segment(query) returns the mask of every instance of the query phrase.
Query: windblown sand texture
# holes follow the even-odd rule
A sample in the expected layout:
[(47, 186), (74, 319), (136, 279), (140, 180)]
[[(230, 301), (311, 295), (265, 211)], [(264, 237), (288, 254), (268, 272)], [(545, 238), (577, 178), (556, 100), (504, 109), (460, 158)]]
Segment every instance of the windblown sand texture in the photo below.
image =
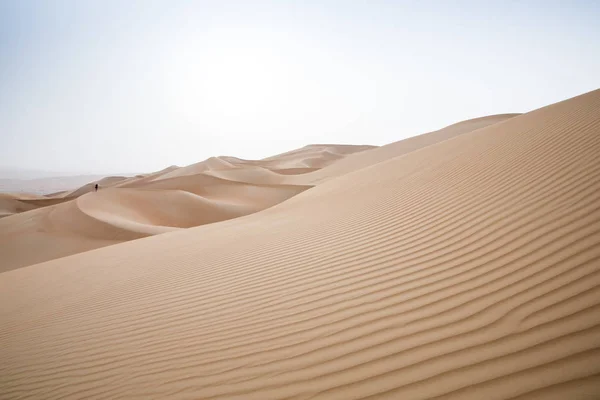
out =
[[(261, 211), (213, 223), (196, 214), (198, 227), (173, 231), (0, 273), (0, 398), (29, 398), (322, 399), (388, 398), (393, 399), (598, 399), (600, 393), (600, 90), (524, 114), (499, 116), (457, 124), (435, 134), (338, 157), (326, 166), (293, 163), (294, 151), (256, 163), (225, 157), (200, 165), (166, 171), (136, 187), (136, 180), (123, 182), (99, 195), (90, 192), (72, 201), (0, 219), (2, 223), (26, 216), (33, 221), (42, 212), (86, 214), (74, 229), (82, 233), (115, 229), (116, 241), (159, 232), (175, 221), (182, 225), (189, 221), (181, 215), (147, 216), (143, 211), (148, 204), (164, 201), (188, 207), (188, 195), (202, 198), (194, 207), (209, 207), (229, 201), (239, 207), (262, 201)], [(212, 168), (212, 163), (231, 163), (232, 168)]]

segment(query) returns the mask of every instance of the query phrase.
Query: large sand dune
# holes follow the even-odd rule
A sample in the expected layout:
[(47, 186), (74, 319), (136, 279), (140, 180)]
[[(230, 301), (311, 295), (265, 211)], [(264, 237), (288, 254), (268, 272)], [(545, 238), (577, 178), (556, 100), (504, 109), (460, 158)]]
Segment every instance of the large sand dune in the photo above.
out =
[[(254, 168), (236, 173), (215, 168), (147, 181), (153, 188), (107, 189), (102, 198), (91, 192), (76, 200), (0, 219), (0, 223), (52, 209), (85, 214), (89, 225), (77, 227), (83, 232), (139, 232), (132, 226), (161, 227), (177, 219), (184, 228), (185, 218), (143, 212), (164, 193), (183, 207), (217, 207), (226, 198), (241, 206), (265, 195), (260, 190), (299, 190), (292, 198), (270, 203), (261, 211), (225, 221), (164, 233), (0, 273), (0, 398), (41, 398), (321, 399), (387, 398), (392, 399), (597, 399), (600, 395), (600, 118), (600, 90), (521, 115), (498, 116), (426, 138), (346, 156), (308, 173), (296, 162), (247, 163)], [(273, 181), (277, 169), (300, 168), (304, 173)], [(111, 195), (131, 199), (123, 205), (110, 202)], [(339, 172), (320, 172), (344, 162)]]
[[(322, 167), (332, 162), (327, 155), (335, 152), (339, 157), (373, 148), (373, 146), (324, 145), (310, 146), (263, 161), (242, 160), (232, 157), (216, 157), (182, 168), (173, 166), (148, 175), (129, 178), (123, 177), (107, 177), (75, 189), (45, 196), (0, 194), (0, 225), (0, 272), (130, 240), (190, 227), (222, 221), (253, 213), (275, 205), (314, 186), (302, 183), (302, 179), (292, 180), (294, 175), (306, 173), (302, 167), (308, 158)], [(278, 172), (282, 166), (296, 168), (295, 172), (287, 169), (283, 175)], [(96, 193), (93, 186), (97, 183), (101, 189)], [(324, 157), (319, 164), (315, 160), (320, 156)]]

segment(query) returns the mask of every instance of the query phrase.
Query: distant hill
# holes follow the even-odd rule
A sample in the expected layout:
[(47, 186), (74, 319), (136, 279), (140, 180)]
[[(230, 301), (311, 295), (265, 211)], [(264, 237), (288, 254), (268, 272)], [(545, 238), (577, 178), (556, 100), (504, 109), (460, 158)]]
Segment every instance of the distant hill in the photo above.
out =
[(0, 193), (28, 193), (42, 195), (78, 188), (88, 183), (99, 180), (107, 176), (116, 175), (129, 177), (137, 175), (135, 173), (117, 174), (106, 174), (68, 175), (61, 173), (30, 170), (25, 170), (2, 168), (0, 171)]

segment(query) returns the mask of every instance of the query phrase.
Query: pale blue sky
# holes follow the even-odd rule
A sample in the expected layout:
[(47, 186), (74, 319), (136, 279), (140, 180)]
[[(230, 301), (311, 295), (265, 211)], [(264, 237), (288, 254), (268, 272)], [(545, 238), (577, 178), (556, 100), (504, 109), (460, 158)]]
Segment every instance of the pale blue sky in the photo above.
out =
[(600, 87), (600, 1), (208, 1), (54, 1), (0, 0), (0, 167), (19, 167), (79, 173), (148, 172), (173, 164), (186, 165), (218, 154), (258, 159), (313, 143), (385, 144), (442, 127), (461, 120), (497, 113), (526, 112)]

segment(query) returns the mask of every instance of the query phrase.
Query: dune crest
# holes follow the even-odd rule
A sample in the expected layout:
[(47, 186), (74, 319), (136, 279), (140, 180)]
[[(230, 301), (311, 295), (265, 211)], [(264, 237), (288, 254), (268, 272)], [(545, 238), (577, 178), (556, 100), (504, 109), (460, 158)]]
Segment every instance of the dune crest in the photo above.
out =
[[(314, 187), (251, 215), (123, 243), (0, 274), (0, 393), (3, 397), (86, 398), (260, 399), (353, 399), (364, 398), (423, 399), (596, 398), (600, 384), (600, 103), (600, 89), (532, 112), (476, 127), (455, 126), (461, 134), (445, 133), (425, 144), (399, 142), (393, 151), (374, 149), (338, 160), (347, 163), (335, 177), (325, 172)], [(260, 170), (236, 178), (199, 174), (154, 181), (155, 185), (181, 184), (197, 178), (206, 183), (197, 195), (207, 198), (232, 193), (264, 173)], [(290, 177), (308, 185), (320, 171)], [(107, 210), (113, 216), (127, 211)]]

